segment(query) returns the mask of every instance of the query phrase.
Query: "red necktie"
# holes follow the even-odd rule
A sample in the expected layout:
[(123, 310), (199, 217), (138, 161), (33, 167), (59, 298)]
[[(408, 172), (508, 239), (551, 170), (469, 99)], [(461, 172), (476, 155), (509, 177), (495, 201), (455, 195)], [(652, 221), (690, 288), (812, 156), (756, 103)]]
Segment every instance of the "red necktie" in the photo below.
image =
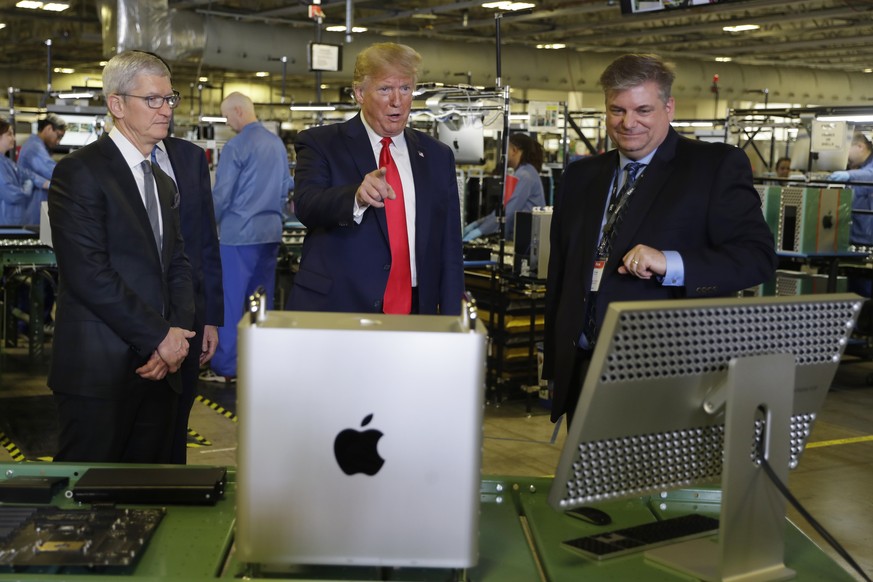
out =
[(386, 136), (381, 140), (382, 146), (379, 162), (380, 167), (386, 168), (386, 180), (396, 194), (395, 200), (385, 199), (385, 208), (392, 262), (383, 299), (383, 313), (409, 314), (411, 310), (411, 294), (412, 290), (410, 256), (403, 190), (398, 169), (390, 152), (391, 138)]

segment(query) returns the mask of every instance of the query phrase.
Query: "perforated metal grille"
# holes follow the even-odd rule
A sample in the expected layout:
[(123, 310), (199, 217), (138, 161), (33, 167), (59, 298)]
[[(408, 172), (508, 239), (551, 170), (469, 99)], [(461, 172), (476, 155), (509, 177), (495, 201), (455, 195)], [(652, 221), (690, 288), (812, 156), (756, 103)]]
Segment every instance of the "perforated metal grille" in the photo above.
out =
[(838, 361), (851, 328), (856, 302), (843, 301), (739, 306), (693, 309), (626, 312), (621, 315), (618, 334), (614, 335), (604, 372), (600, 379), (602, 383), (703, 374), (724, 369), (731, 358), (778, 353), (793, 353), (798, 366)]
[(792, 248), (783, 250), (796, 250), (800, 248), (800, 235), (802, 219), (801, 214), (803, 210), (803, 189), (798, 187), (784, 187), (782, 191), (780, 209), (779, 225), (777, 241), (784, 241), (785, 237), (783, 231), (785, 223), (785, 206), (794, 206), (797, 210), (797, 220), (793, 222), (794, 232), (789, 234), (794, 242)]
[[(724, 370), (732, 358), (777, 353), (793, 353), (798, 366), (838, 362), (861, 303), (851, 300), (794, 302), (693, 309), (623, 311), (600, 379), (603, 384), (709, 373)], [(697, 428), (580, 443), (562, 505), (571, 506), (603, 499), (632, 497), (659, 490), (679, 488), (719, 480), (723, 467), (724, 426), (717, 424)], [(815, 420), (815, 414), (797, 414), (790, 419), (790, 468), (796, 467)], [(765, 423), (759, 421), (748, 445), (751, 459), (756, 460)]]
[[(793, 469), (797, 467), (801, 453), (805, 447), (807, 439), (810, 435), (817, 415), (813, 413), (795, 415), (791, 417), (790, 426), (789, 445), (790, 449), (789, 468)], [(755, 443), (760, 442), (763, 434), (764, 424), (762, 421), (758, 421), (755, 426), (756, 430), (755, 439)], [(753, 444), (750, 454), (750, 458), (755, 462), (759, 462), (760, 456), (756, 444)]]
[(579, 444), (578, 457), (574, 465), (574, 479), (568, 483), (568, 496), (571, 500), (588, 501), (639, 495), (654, 489), (680, 487), (702, 482), (711, 482), (721, 474), (724, 427), (716, 425), (694, 429), (585, 443)]
[[(716, 481), (720, 477), (723, 465), (724, 425), (715, 425), (700, 428), (593, 442), (580, 444), (578, 457), (573, 466), (574, 479), (568, 482), (568, 498), (582, 502), (639, 495), (658, 489), (671, 489)], [(790, 469), (796, 468), (816, 417), (815, 413), (792, 416), (790, 426)], [(758, 443), (763, 436), (764, 422), (757, 421), (754, 440), (749, 446), (749, 456), (754, 463), (760, 460)]]
[(792, 296), (799, 295), (800, 293), (801, 280), (797, 277), (781, 276), (777, 275), (776, 282), (776, 295), (781, 296)]

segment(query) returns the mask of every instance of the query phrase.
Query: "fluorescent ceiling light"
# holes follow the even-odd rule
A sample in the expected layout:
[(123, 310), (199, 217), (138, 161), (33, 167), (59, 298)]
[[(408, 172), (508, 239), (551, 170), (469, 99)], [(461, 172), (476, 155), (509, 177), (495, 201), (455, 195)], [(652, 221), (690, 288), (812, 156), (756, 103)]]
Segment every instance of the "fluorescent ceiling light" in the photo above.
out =
[(204, 76), (202, 76), (198, 78), (198, 82), (204, 83), (208, 82), (208, 77)]
[(257, 77), (261, 77), (260, 78), (266, 77), (270, 75), (270, 73), (265, 71), (259, 71), (255, 73), (256, 78)]
[(862, 70), (864, 71), (862, 72), (866, 73), (873, 73), (873, 68), (866, 68)]
[(499, 1), (486, 2), (482, 4), (482, 8), (487, 8), (505, 11), (515, 11), (527, 9), (535, 7), (535, 4), (527, 2), (515, 2), (507, 0), (501, 0)]
[(53, 70), (53, 72), (58, 73), (67, 74), (71, 74), (75, 72), (75, 69), (72, 68), (56, 67)]
[[(328, 26), (325, 30), (329, 32), (346, 32), (346, 25), (334, 25), (332, 26)], [(369, 29), (365, 27), (352, 26), (352, 33), (361, 33), (365, 32)]]
[(733, 58), (729, 57), (715, 57), (715, 61), (718, 62), (731, 62)]
[(55, 12), (60, 12), (69, 8), (71, 4), (64, 2), (46, 2), (30, 0), (21, 0), (14, 5), (18, 8), (31, 9), (35, 10), (38, 9)]
[(566, 44), (562, 43), (552, 43), (550, 44), (537, 44), (535, 48), (539, 49), (554, 50), (566, 48)]
[(57, 97), (61, 99), (89, 99), (94, 97), (94, 93), (90, 92), (71, 92), (67, 93), (58, 93)]
[(742, 24), (744, 25), (727, 26), (723, 27), (723, 31), (728, 32), (742, 32), (756, 30), (760, 28), (760, 25), (748, 24)]
[(226, 117), (216, 116), (201, 116), (199, 121), (203, 122), (226, 123), (227, 119)]
[(2, 29), (6, 27), (6, 24), (4, 23), (0, 23), (0, 29)]
[(437, 15), (430, 12), (420, 12), (412, 15), (412, 18), (421, 19), (434, 20), (438, 18)]
[(873, 115), (862, 115), (848, 115), (826, 116), (816, 117), (817, 121), (829, 122), (842, 121), (858, 123), (873, 122)]
[(331, 105), (291, 105), (289, 109), (292, 111), (332, 111), (336, 110), (336, 107)]

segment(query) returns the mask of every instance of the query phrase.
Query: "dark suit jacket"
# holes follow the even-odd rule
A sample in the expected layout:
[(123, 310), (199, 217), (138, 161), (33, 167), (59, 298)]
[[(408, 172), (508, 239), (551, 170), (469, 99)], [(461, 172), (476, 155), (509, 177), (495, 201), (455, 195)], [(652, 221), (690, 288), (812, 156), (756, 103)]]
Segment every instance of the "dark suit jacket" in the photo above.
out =
[[(638, 183), (620, 226), (597, 293), (596, 322), (601, 325), (609, 302), (618, 301), (725, 296), (772, 279), (777, 262), (772, 234), (763, 217), (760, 197), (753, 187), (751, 166), (745, 154), (736, 147), (684, 139), (671, 129)], [(587, 292), (590, 288), (597, 242), (613, 175), (618, 165), (618, 151), (570, 163), (561, 180), (551, 226), (551, 245), (547, 285), (544, 348), (544, 376), (554, 380), (553, 421), (575, 403), (566, 402), (579, 338), (585, 324)], [(685, 285), (681, 287), (664, 286), (654, 279), (644, 280), (617, 272), (623, 256), (636, 244), (680, 252), (684, 264)]]
[(186, 385), (186, 393), (193, 392), (197, 385), (197, 379), (200, 369), (200, 356), (203, 339), (203, 325), (221, 327), (224, 323), (224, 293), (221, 281), (221, 257), (218, 244), (218, 229), (215, 223), (215, 209), (212, 202), (212, 181), (209, 176), (209, 165), (203, 148), (186, 140), (168, 136), (164, 142), (179, 192), (179, 214), (182, 230), (182, 237), (185, 241), (185, 253), (191, 263), (191, 274), (194, 284), (194, 324), (191, 329), (198, 334), (191, 340), (191, 349), (182, 367), (182, 378)]
[[(107, 398), (121, 397), (119, 388), (139, 378), (134, 370), (145, 363), (172, 326), (192, 329), (194, 305), (190, 265), (185, 255), (179, 225), (178, 200), (173, 182), (160, 170), (155, 171), (164, 228), (162, 258), (158, 253), (144, 205), (132, 173), (114, 142), (107, 136), (72, 153), (59, 162), (53, 175), (49, 196), (49, 215), (59, 272), (56, 324), (48, 385), (56, 392)], [(175, 390), (181, 389), (177, 373), (168, 380)]]
[(172, 166), (180, 196), (179, 213), (186, 254), (191, 264), (195, 302), (195, 315), (198, 326), (207, 325), (222, 326), (224, 319), (224, 308), (220, 251), (211, 188), (211, 181), (207, 159), (202, 148), (184, 139), (169, 137), (163, 140)]
[[(347, 122), (309, 129), (298, 134), (296, 145), (297, 158), (294, 201), (296, 216), (307, 228), (300, 267), (288, 300), (288, 308), (294, 310), (361, 312), (380, 312), (391, 261), (384, 208), (367, 208), (359, 225), (352, 220), (355, 193), (365, 175), (378, 167), (360, 114)], [(405, 133), (415, 184), (415, 252), (420, 314), (459, 314), (464, 287), (459, 195), (453, 154), (447, 146), (420, 132), (406, 128)]]

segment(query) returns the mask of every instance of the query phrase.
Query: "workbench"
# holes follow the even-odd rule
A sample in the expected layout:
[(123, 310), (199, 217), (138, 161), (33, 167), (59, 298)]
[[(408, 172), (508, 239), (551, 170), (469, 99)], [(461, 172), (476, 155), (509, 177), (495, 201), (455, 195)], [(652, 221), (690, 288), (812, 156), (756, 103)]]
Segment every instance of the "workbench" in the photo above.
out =
[[(689, 579), (650, 563), (639, 553), (600, 562), (588, 560), (559, 546), (564, 540), (653, 521), (657, 513), (666, 516), (694, 512), (718, 517), (720, 494), (717, 489), (691, 489), (626, 501), (612, 501), (599, 504), (614, 519), (610, 526), (596, 526), (556, 512), (546, 502), (551, 479), (543, 478), (492, 476), (483, 478), (481, 489), (480, 555), (478, 566), (462, 574), (460, 579), (477, 582), (596, 581), (601, 580), (663, 582)], [(235, 471), (229, 468), (224, 498), (212, 506), (167, 506), (165, 515), (139, 561), (127, 571), (109, 573), (57, 570), (11, 572), (8, 567), (0, 567), (0, 581), (37, 581), (118, 582), (124, 580), (159, 580), (171, 582), (196, 582), (220, 579), (258, 578), (258, 569), (238, 562), (234, 556)], [(786, 521), (786, 566), (797, 570), (797, 581), (851, 582), (853, 578), (793, 525)], [(298, 567), (280, 574), (270, 573), (270, 580), (450, 580), (459, 573), (434, 570), (326, 567)], [(82, 465), (55, 463), (0, 463), (0, 480), (15, 476), (67, 476), (71, 487), (88, 467)], [(56, 506), (70, 508), (79, 505), (60, 491), (51, 502)]]

